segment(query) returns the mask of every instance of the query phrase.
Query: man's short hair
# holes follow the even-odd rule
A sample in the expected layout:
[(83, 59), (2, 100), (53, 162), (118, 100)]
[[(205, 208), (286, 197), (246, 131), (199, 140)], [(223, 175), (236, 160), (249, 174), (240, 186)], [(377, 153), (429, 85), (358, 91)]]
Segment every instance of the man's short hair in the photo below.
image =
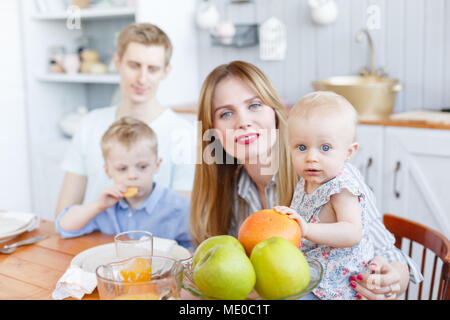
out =
[(173, 48), (170, 40), (166, 33), (156, 26), (152, 24), (148, 23), (135, 23), (128, 26), (121, 31), (118, 38), (117, 43), (117, 54), (121, 60), (127, 48), (129, 43), (134, 42), (142, 44), (148, 46), (163, 46), (165, 49), (165, 62), (166, 66), (170, 63), (171, 55), (172, 57)]

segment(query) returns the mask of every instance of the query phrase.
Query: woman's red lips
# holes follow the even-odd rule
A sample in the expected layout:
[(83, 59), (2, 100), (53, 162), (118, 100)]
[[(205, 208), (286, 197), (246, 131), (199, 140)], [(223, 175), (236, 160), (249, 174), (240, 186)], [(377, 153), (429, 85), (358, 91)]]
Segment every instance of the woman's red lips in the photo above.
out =
[(246, 145), (251, 143), (257, 140), (258, 139), (260, 135), (256, 133), (252, 134), (250, 134), (242, 135), (236, 138), (236, 143), (240, 144), (244, 144)]

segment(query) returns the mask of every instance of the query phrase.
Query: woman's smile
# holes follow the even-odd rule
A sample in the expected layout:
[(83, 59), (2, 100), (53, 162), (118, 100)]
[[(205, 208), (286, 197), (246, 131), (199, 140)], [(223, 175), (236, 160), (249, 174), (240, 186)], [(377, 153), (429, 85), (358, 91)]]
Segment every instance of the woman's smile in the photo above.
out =
[(241, 135), (235, 139), (235, 142), (242, 145), (247, 145), (252, 143), (258, 140), (260, 136), (260, 134), (256, 133), (251, 133), (249, 134)]

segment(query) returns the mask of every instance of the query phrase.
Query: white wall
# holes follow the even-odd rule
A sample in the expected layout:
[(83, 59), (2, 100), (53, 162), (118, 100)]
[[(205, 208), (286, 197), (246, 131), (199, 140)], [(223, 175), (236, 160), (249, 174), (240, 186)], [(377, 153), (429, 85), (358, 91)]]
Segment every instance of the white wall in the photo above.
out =
[(174, 49), (172, 60), (172, 71), (166, 80), (161, 83), (158, 96), (161, 103), (166, 106), (170, 106), (188, 103), (196, 102), (200, 91), (197, 46), (197, 32), (194, 18), (197, 6), (197, 0), (139, 0), (138, 5), (137, 22), (149, 22), (155, 24), (166, 32), (171, 39)]
[(23, 72), (22, 35), (19, 11), (20, 2), (16, 0), (1, 0), (0, 5), (0, 38), (3, 44), (0, 62), (0, 184), (0, 210), (12, 210), (31, 211), (31, 204), (30, 177), (25, 104), (26, 99)]

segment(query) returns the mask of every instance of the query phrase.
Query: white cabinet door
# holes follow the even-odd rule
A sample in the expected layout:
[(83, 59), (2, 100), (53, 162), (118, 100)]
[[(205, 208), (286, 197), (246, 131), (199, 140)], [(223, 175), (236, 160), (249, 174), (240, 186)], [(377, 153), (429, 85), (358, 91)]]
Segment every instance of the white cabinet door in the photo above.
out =
[(384, 188), (384, 211), (416, 221), (439, 231), (450, 238), (450, 131), (444, 130), (386, 127), (385, 132), (385, 158), (383, 182)]
[(381, 210), (383, 206), (382, 202), (383, 198), (383, 183), (382, 179), (383, 165), (383, 154), (384, 126), (365, 125), (358, 125), (357, 130), (357, 136), (356, 138), (359, 145), (359, 148), (355, 155), (350, 162), (359, 169), (364, 178), (366, 183), (375, 194), (377, 207)]

